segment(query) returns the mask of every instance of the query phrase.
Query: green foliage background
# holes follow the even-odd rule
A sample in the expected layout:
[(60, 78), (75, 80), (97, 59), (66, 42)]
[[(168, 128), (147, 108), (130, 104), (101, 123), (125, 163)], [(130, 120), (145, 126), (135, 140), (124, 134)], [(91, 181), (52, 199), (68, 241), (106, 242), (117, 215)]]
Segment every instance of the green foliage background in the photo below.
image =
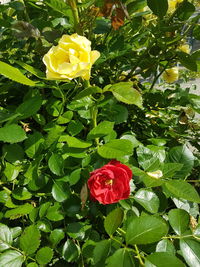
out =
[[(200, 266), (199, 180), (199, 130), (200, 96), (195, 94), (188, 88), (182, 88), (180, 80), (173, 85), (162, 83), (160, 87), (157, 82), (167, 68), (173, 67), (177, 62), (191, 71), (200, 71), (200, 50), (193, 51), (189, 54), (180, 51), (179, 46), (183, 44), (190, 34), (195, 41), (200, 39), (200, 30), (198, 8), (198, 1), (184, 1), (170, 14), (167, 0), (125, 0), (115, 3), (125, 9), (127, 14), (123, 26), (116, 30), (112, 29), (110, 17), (97, 17), (93, 11), (103, 8), (104, 2), (99, 0), (89, 1), (37, 0), (19, 0), (0, 5), (0, 74), (0, 124), (1, 159), (0, 200), (0, 266), (12, 267), (61, 266), (106, 266), (111, 267), (158, 266)], [(71, 34), (75, 32), (84, 35), (92, 42), (92, 49), (100, 50), (101, 56), (93, 67), (90, 85), (80, 79), (69, 81), (50, 81), (45, 78), (45, 67), (41, 60), (44, 55), (59, 39), (64, 34)], [(86, 185), (90, 172), (102, 166), (114, 158), (129, 166), (133, 172), (130, 198), (115, 204), (105, 206), (90, 200)], [(79, 16), (78, 21), (71, 3), (76, 4)], [(148, 5), (149, 9), (143, 9)]]

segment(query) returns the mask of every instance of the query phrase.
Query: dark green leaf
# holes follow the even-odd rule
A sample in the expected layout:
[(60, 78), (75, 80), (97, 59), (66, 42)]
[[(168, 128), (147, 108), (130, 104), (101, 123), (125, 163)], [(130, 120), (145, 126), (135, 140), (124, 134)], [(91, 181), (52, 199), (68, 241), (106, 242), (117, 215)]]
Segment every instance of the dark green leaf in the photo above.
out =
[(123, 267), (133, 267), (135, 266), (133, 258), (133, 253), (125, 248), (120, 248), (122, 249), (119, 249), (110, 257), (106, 260), (107, 265), (105, 266), (110, 267), (114, 267), (118, 266)]
[(171, 209), (168, 214), (169, 222), (173, 229), (176, 233), (176, 234), (181, 235), (188, 229), (189, 225), (190, 218), (188, 213), (185, 210), (181, 209)]
[(48, 165), (52, 173), (53, 173), (58, 176), (62, 176), (63, 175), (64, 161), (61, 155), (54, 153), (53, 153), (49, 159), (48, 161)]
[[(94, 264), (97, 264), (101, 262), (105, 262), (106, 259), (110, 251), (111, 247), (111, 241), (109, 240), (103, 240), (99, 242), (97, 242), (95, 247), (93, 253)], [(105, 264), (101, 265), (104, 266), (104, 265)]]
[(70, 195), (70, 189), (68, 183), (61, 181), (54, 180), (54, 184), (52, 188), (52, 195), (55, 200), (59, 202), (62, 202), (67, 199)]
[(15, 163), (23, 160), (24, 156), (24, 151), (20, 145), (16, 144), (7, 144), (3, 145), (3, 154), (5, 155), (5, 159), (11, 163)]
[(37, 155), (38, 155), (42, 152), (43, 148), (44, 139), (41, 133), (37, 132), (33, 133), (35, 134), (29, 135), (29, 136), (25, 141), (25, 153), (26, 153), (28, 157), (33, 158)]
[(197, 71), (197, 64), (195, 59), (194, 61), (194, 58), (188, 54), (183, 52), (178, 52), (178, 58), (181, 64), (188, 69), (192, 71)]
[(79, 256), (80, 252), (79, 253), (79, 248), (72, 240), (68, 239), (65, 243), (62, 250), (62, 255), (67, 262), (73, 262), (77, 260)]
[(194, 163), (194, 157), (192, 152), (184, 145), (185, 146), (179, 146), (171, 148), (168, 154), (167, 159), (168, 162), (177, 163), (183, 164), (183, 167), (178, 171), (176, 173), (173, 177), (174, 178), (184, 179), (191, 171), (193, 167)]
[(49, 237), (51, 243), (54, 247), (58, 245), (61, 240), (65, 237), (65, 234), (63, 230), (61, 229), (54, 229), (51, 233)]
[(174, 196), (178, 198), (182, 198), (190, 201), (200, 203), (200, 199), (199, 195), (193, 186), (185, 181), (179, 180), (173, 180), (171, 181), (166, 181), (164, 185), (171, 195), (172, 196)]
[(164, 220), (160, 218), (152, 216), (146, 215), (148, 216), (143, 216), (135, 218), (129, 223), (126, 234), (126, 239), (127, 243), (132, 245), (137, 244), (146, 244), (153, 243), (160, 240), (162, 237), (166, 235), (168, 231), (168, 227)]
[(104, 227), (106, 231), (108, 234), (108, 235), (112, 236), (117, 229), (121, 224), (123, 220), (124, 213), (122, 209), (120, 208), (116, 208), (118, 209), (115, 209), (109, 213), (106, 217), (104, 221)]
[(42, 100), (41, 96), (38, 95), (28, 99), (29, 100), (24, 101), (21, 105), (17, 107), (16, 112), (17, 113), (19, 114), (19, 118), (22, 119), (28, 118), (29, 117), (35, 114), (40, 108), (42, 104)]
[(154, 14), (161, 18), (165, 15), (168, 9), (168, 1), (166, 0), (158, 0), (160, 1), (154, 0), (147, 0), (148, 7), (151, 9)]
[(149, 212), (152, 213), (156, 213), (158, 211), (159, 207), (159, 199), (155, 193), (150, 189), (142, 189), (138, 190), (134, 197), (135, 201), (139, 203), (142, 206)]
[(12, 194), (13, 198), (17, 199), (18, 200), (23, 200), (30, 199), (32, 196), (32, 194), (28, 191), (26, 187), (18, 187), (12, 191)]
[(154, 266), (159, 267), (171, 267), (169, 266), (178, 267), (184, 267), (185, 265), (182, 261), (173, 255), (166, 252), (156, 252), (148, 256), (147, 257), (145, 263), (145, 267), (150, 267)]

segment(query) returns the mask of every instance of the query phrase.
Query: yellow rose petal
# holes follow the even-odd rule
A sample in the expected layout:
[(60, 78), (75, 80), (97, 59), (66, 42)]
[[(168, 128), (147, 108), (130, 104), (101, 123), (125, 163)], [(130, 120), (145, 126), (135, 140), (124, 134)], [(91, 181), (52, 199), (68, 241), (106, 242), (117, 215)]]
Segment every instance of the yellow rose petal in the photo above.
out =
[(94, 51), (91, 51), (90, 55), (91, 57), (91, 61), (92, 65), (100, 56), (100, 53), (96, 50), (92, 50)]

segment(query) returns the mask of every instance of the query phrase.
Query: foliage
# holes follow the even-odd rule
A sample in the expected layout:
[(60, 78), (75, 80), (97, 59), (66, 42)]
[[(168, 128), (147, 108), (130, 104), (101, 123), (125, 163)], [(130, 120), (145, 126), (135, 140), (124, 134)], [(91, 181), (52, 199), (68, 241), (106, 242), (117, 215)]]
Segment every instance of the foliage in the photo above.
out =
[[(200, 28), (197, 1), (147, 0), (123, 0), (119, 1), (87, 0), (78, 1), (72, 0), (14, 0), (0, 5), (0, 75), (0, 140), (1, 144), (0, 217), (0, 266), (26, 266), (30, 267), (43, 266), (116, 266), (120, 267), (149, 266), (200, 266), (199, 183), (200, 158), (199, 129), (200, 97), (188, 88), (182, 88), (181, 81), (169, 85), (162, 81), (163, 73), (179, 64), (193, 72), (200, 72), (200, 50), (185, 53), (178, 48), (186, 43), (189, 36), (199, 41)], [(63, 34), (79, 33), (91, 41), (92, 49), (98, 50), (102, 54), (92, 67), (90, 83), (79, 78), (71, 80), (47, 80), (42, 59), (52, 46), (56, 46)], [(87, 182), (91, 172), (107, 164), (111, 159), (115, 159), (128, 166), (133, 172), (130, 197), (113, 204), (103, 205), (90, 199)], [(173, 9), (170, 1), (175, 2)]]

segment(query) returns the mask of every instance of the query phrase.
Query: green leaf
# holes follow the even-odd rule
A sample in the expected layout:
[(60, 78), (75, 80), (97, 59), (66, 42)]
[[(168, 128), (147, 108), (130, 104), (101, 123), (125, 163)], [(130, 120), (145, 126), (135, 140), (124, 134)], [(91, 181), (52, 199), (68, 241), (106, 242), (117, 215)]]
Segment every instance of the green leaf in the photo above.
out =
[(162, 169), (164, 179), (165, 178), (170, 178), (175, 176), (176, 172), (177, 172), (182, 169), (183, 165), (184, 164), (178, 163), (164, 163), (164, 165)]
[(93, 94), (100, 93), (102, 93), (102, 89), (97, 86), (92, 86), (94, 87), (89, 87), (83, 90), (75, 96), (74, 100), (80, 99), (84, 97), (89, 96)]
[(31, 73), (37, 77), (41, 79), (45, 79), (46, 77), (44, 73), (45, 72), (40, 71), (40, 70), (33, 67), (32, 66), (20, 61), (16, 60), (15, 62), (23, 68)]
[(12, 192), (12, 194), (13, 198), (14, 198), (18, 200), (23, 200), (30, 199), (32, 196), (32, 194), (28, 191), (26, 187), (19, 187), (15, 188)]
[(180, 20), (185, 20), (189, 19), (191, 15), (195, 12), (195, 6), (191, 3), (188, 1), (183, 1), (178, 7), (176, 11), (176, 15), (179, 19)]
[(74, 121), (73, 119), (68, 125), (67, 129), (70, 134), (70, 135), (74, 136), (81, 132), (82, 131), (84, 127), (82, 123), (78, 120)]
[(23, 160), (24, 156), (24, 151), (20, 145), (16, 144), (7, 144), (3, 145), (3, 154), (5, 155), (5, 159), (11, 163), (16, 163)]
[(178, 267), (184, 267), (185, 265), (182, 261), (173, 255), (170, 254), (166, 252), (156, 252), (152, 254), (147, 256), (146, 259), (145, 263), (145, 267), (154, 267), (152, 266), (161, 267), (171, 267), (169, 266)]
[(21, 267), (25, 259), (23, 255), (19, 252), (14, 250), (7, 250), (7, 251), (1, 254), (0, 257), (0, 266), (11, 267)]
[(134, 197), (135, 201), (137, 202), (147, 210), (148, 212), (153, 213), (157, 213), (159, 208), (159, 199), (157, 195), (150, 189), (146, 189), (140, 188), (142, 189), (138, 190)]
[(59, 142), (67, 142), (67, 143), (69, 147), (80, 148), (87, 148), (91, 146), (92, 144), (91, 142), (87, 142), (79, 139), (78, 138), (67, 135), (63, 135), (59, 138)]
[(51, 243), (53, 246), (54, 247), (55, 247), (59, 244), (62, 239), (64, 239), (65, 235), (64, 231), (61, 229), (54, 229), (51, 233), (49, 237), (49, 239)]
[[(111, 241), (109, 240), (103, 240), (97, 243), (96, 244), (95, 249), (94, 247), (93, 254), (94, 264), (105, 262), (106, 259), (110, 251), (111, 247)], [(105, 266), (103, 265), (105, 264), (101, 265), (101, 266)]]
[(102, 146), (98, 148), (98, 153), (101, 157), (111, 159), (116, 159), (124, 156), (131, 155), (132, 155), (133, 151), (133, 146), (131, 142), (128, 140), (118, 139), (116, 140), (112, 140), (108, 143), (107, 143)]
[(59, 202), (62, 202), (68, 198), (69, 198), (71, 192), (69, 187), (68, 183), (62, 181), (58, 181), (54, 180), (54, 183), (52, 189), (52, 195), (55, 200)]
[(113, 130), (114, 124), (115, 123), (108, 121), (104, 121), (100, 123), (95, 127), (88, 133), (87, 139), (90, 140), (101, 137), (105, 136), (111, 134), (109, 133)]
[(29, 79), (25, 76), (16, 68), (8, 64), (1, 61), (0, 62), (0, 74), (1, 74), (12, 80), (17, 82), (23, 84), (30, 86), (35, 86), (35, 82)]
[(7, 210), (4, 216), (6, 218), (15, 219), (28, 214), (32, 211), (33, 207), (31, 204), (27, 203), (26, 204), (18, 206), (19, 207), (9, 210)]
[(125, 248), (121, 248), (116, 251), (115, 252), (113, 255), (106, 260), (107, 265), (105, 266), (110, 267), (117, 267), (115, 266), (124, 267), (133, 267), (135, 266), (132, 253), (130, 251)]
[(170, 148), (170, 150), (167, 157), (167, 161), (173, 163), (178, 163), (183, 164), (183, 167), (172, 177), (175, 178), (180, 179), (184, 179), (191, 171), (193, 167), (194, 163), (194, 157), (192, 152), (188, 149), (186, 145), (182, 146), (173, 147), (171, 150)]
[(151, 9), (154, 14), (161, 18), (167, 13), (168, 7), (168, 1), (166, 0), (158, 0), (160, 1), (154, 0), (147, 0), (148, 7)]
[(62, 176), (63, 175), (64, 161), (61, 155), (54, 153), (52, 153), (52, 154), (48, 161), (48, 165), (52, 173), (53, 173), (58, 176)]
[(166, 181), (164, 185), (164, 187), (168, 190), (172, 197), (174, 196), (178, 198), (182, 198), (193, 202), (200, 203), (200, 199), (199, 195), (193, 186), (185, 181), (179, 180), (173, 180), (169, 181)]
[(35, 225), (31, 225), (31, 226), (26, 227), (23, 233), (20, 238), (20, 247), (26, 254), (30, 255), (34, 253), (38, 248), (40, 244), (40, 233), (36, 226)]
[(21, 127), (16, 124), (9, 124), (11, 125), (7, 125), (1, 128), (0, 129), (0, 141), (11, 143), (15, 143), (23, 141), (25, 138), (26, 140), (26, 135), (25, 131)]
[(59, 116), (56, 122), (59, 124), (65, 124), (71, 121), (71, 120), (73, 116), (73, 112), (71, 111), (66, 111), (66, 112), (61, 115), (63, 116)]
[(19, 114), (19, 118), (22, 119), (28, 118), (37, 113), (37, 112), (40, 108), (42, 104), (42, 99), (40, 95), (39, 95), (32, 97), (25, 101), (19, 106), (17, 107), (16, 112), (17, 113)]
[(50, 220), (53, 221), (59, 221), (63, 219), (64, 217), (62, 213), (60, 204), (59, 203), (55, 203), (54, 205), (49, 207), (47, 211), (46, 217)]
[(156, 217), (148, 215), (147, 216), (143, 216), (135, 218), (129, 223), (126, 234), (126, 241), (127, 243), (132, 245), (137, 244), (146, 244), (153, 243), (160, 240), (162, 237), (166, 235), (168, 231), (168, 227), (164, 220), (159, 217)]
[(186, 262), (190, 267), (199, 266), (200, 266), (200, 243), (198, 241), (190, 239), (181, 239), (180, 242), (180, 248), (183, 256)]
[(195, 59), (190, 55), (186, 53), (182, 52), (178, 52), (178, 54), (177, 52), (178, 58), (181, 64), (188, 69), (192, 71), (197, 71), (197, 64)]
[(176, 253), (175, 247), (174, 246), (172, 242), (173, 241), (167, 240), (169, 239), (164, 239), (157, 243), (156, 248), (156, 252), (166, 252), (170, 254), (175, 255)]
[(117, 100), (122, 102), (126, 104), (133, 104), (141, 108), (142, 108), (142, 98), (141, 94), (137, 90), (133, 88), (133, 82), (121, 82), (111, 86), (109, 89)]
[(140, 169), (136, 167), (131, 167), (134, 176), (138, 176), (140, 180), (144, 181), (143, 182), (146, 186), (147, 187), (156, 187), (162, 185), (164, 182), (161, 178), (157, 179), (148, 175), (147, 173)]
[(42, 265), (45, 264), (49, 263), (51, 260), (53, 256), (53, 250), (51, 248), (47, 247), (42, 247), (44, 248), (39, 249), (36, 254), (36, 259), (38, 263)]
[(11, 247), (9, 246), (12, 245), (13, 240), (11, 231), (9, 230), (11, 229), (7, 228), (9, 227), (3, 224), (0, 224), (0, 252), (1, 252)]
[(68, 239), (65, 243), (62, 250), (62, 255), (64, 259), (68, 262), (73, 262), (77, 260), (79, 256), (80, 252), (79, 253), (79, 248), (72, 240)]
[(41, 133), (37, 132), (35, 132), (31, 135), (29, 135), (29, 136), (25, 141), (24, 146), (25, 144), (25, 153), (26, 153), (28, 157), (33, 158), (41, 153), (43, 149), (44, 139)]
[(188, 229), (189, 225), (190, 217), (188, 213), (185, 210), (181, 209), (171, 209), (168, 214), (169, 222), (171, 226), (176, 233), (176, 234), (181, 235)]
[(6, 176), (7, 180), (8, 181), (12, 181), (17, 178), (18, 174), (19, 176), (20, 167), (13, 165), (8, 162), (6, 162), (5, 166), (4, 175)]
[(108, 235), (112, 236), (117, 229), (121, 224), (123, 220), (124, 213), (122, 209), (121, 208), (117, 208), (113, 210), (106, 216), (106, 217), (104, 221), (104, 227)]
[(70, 185), (74, 185), (80, 180), (81, 174), (81, 169), (77, 169), (75, 170), (70, 174), (69, 179), (69, 183)]

